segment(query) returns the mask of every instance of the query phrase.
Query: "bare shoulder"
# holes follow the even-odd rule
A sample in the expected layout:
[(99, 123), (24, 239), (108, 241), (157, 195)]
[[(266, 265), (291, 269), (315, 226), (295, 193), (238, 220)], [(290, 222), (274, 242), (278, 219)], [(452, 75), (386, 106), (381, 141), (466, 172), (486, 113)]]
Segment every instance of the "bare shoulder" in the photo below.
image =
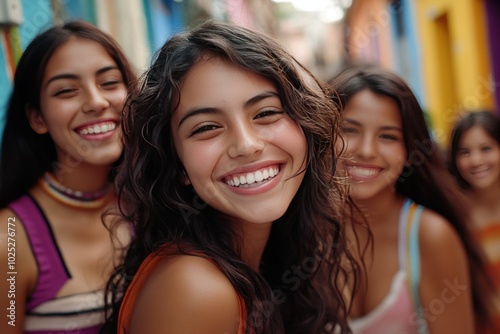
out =
[(419, 293), (430, 333), (474, 333), (474, 315), (472, 299), (473, 290), (470, 279), (467, 253), (460, 237), (451, 223), (445, 218), (429, 209), (424, 209), (420, 221), (419, 238), (421, 271)]
[(421, 224), (419, 232), (419, 239), (423, 290), (429, 292), (434, 290), (433, 295), (446, 286), (445, 282), (460, 282), (460, 284), (469, 284), (468, 259), (465, 248), (457, 232), (450, 222), (440, 215), (428, 209), (424, 209), (421, 218)]
[[(2, 283), (0, 285), (0, 306), (2, 310), (10, 310), (7, 314), (7, 321), (0, 322), (0, 333), (23, 333), (23, 327), (25, 308), (25, 303), (35, 286), (38, 274), (35, 260), (23, 225), (19, 218), (9, 208), (4, 208), (0, 210), (0, 267), (4, 269), (0, 275)], [(14, 317), (9, 318), (14, 308)]]
[(212, 262), (199, 256), (179, 255), (168, 258), (159, 265), (147, 280), (141, 291), (134, 309), (131, 321), (131, 334), (144, 332), (151, 333), (236, 333), (239, 319), (239, 306), (237, 293), (229, 280), (221, 270)]
[(444, 250), (448, 253), (454, 250), (459, 250), (463, 249), (462, 243), (457, 232), (450, 222), (442, 216), (432, 210), (425, 208), (422, 213), (420, 221), (420, 226), (419, 235), (421, 251), (424, 255), (429, 254), (427, 255), (440, 256), (434, 252), (439, 252)]

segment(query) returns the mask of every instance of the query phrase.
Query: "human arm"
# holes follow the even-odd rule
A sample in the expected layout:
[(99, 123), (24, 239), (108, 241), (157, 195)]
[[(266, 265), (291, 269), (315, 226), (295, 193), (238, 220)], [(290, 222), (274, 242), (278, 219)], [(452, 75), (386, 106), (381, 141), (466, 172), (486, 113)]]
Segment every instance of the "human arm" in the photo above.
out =
[(1, 282), (0, 287), (0, 333), (11, 334), (19, 334), (23, 333), (26, 302), (35, 285), (37, 274), (37, 267), (23, 226), (20, 220), (10, 210), (4, 209), (0, 211), (0, 278)]
[(472, 297), (472, 287), (470, 279), (466, 252), (458, 235), (449, 222), (430, 210), (423, 210), (419, 235), (420, 241), (421, 266), (420, 297), (428, 329), (430, 334), (448, 333), (461, 334), (474, 334), (474, 315)]
[(151, 275), (143, 286), (134, 309), (130, 323), (130, 334), (146, 333), (151, 334), (188, 333), (223, 334), (237, 334), (239, 316), (239, 306), (236, 292), (228, 279), (214, 264), (207, 260), (197, 256), (180, 255), (168, 258)]

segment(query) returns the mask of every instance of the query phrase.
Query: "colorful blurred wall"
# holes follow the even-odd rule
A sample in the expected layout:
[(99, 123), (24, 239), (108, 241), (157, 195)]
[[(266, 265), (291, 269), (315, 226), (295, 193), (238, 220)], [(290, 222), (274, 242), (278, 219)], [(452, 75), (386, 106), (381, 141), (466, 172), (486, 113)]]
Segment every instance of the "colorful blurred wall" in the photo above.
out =
[(18, 24), (5, 21), (0, 23), (0, 135), (3, 130), (5, 113), (16, 64), (24, 49), (35, 35), (53, 25), (76, 19), (87, 21), (112, 35), (120, 44), (131, 61), (135, 66), (138, 74), (142, 73), (148, 66), (155, 53), (171, 35), (189, 26), (210, 18), (233, 22), (246, 27), (270, 32), (273, 28), (271, 0), (109, 0), (0, 0), (0, 7), (8, 2), (17, 5), (22, 9), (22, 21)]
[(432, 127), (435, 138), (443, 147), (447, 145), (451, 129), (457, 117), (466, 110), (499, 110), (500, 92), (496, 87), (500, 81), (500, 51), (499, 40), (500, 2), (492, 0), (354, 0), (346, 18), (345, 23), (346, 48), (351, 61), (374, 63), (393, 70), (405, 78), (416, 94)]

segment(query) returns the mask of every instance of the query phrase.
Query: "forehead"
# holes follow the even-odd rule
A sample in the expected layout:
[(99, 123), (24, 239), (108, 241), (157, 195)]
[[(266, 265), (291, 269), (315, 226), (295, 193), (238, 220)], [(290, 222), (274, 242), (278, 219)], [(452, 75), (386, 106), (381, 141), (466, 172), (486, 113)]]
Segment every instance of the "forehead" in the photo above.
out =
[(51, 56), (45, 68), (45, 78), (49, 73), (54, 74), (58, 72), (67, 72), (71, 73), (99, 68), (105, 66), (116, 65), (115, 61), (103, 46), (97, 42), (89, 39), (73, 37), (57, 48)]
[(492, 143), (496, 143), (496, 140), (482, 127), (478, 125), (475, 125), (468, 129), (469, 130), (464, 131), (460, 139), (459, 146), (466, 146), (464, 145), (470, 146), (475, 144)]
[(269, 80), (251, 71), (227, 62), (218, 58), (212, 58), (208, 59), (203, 59), (194, 64), (183, 79), (180, 86), (181, 100), (181, 106), (186, 106), (201, 103), (217, 106), (234, 102), (241, 102), (264, 90), (272, 91), (276, 91), (273, 83)]
[(343, 118), (351, 119), (365, 126), (379, 126), (389, 125), (401, 127), (402, 125), (402, 121), (400, 111), (396, 101), (390, 97), (383, 95), (376, 94), (367, 89), (355, 93), (347, 103), (342, 113)]

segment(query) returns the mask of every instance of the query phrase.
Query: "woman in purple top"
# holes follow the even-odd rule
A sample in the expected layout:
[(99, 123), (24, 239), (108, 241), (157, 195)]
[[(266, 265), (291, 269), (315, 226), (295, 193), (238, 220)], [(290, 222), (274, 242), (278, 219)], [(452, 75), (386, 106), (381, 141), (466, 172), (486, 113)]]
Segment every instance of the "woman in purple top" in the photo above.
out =
[(2, 281), (0, 285), (1, 333), (98, 333), (103, 322), (104, 287), (115, 263), (120, 257), (119, 246), (127, 244), (130, 234), (128, 228), (119, 228), (112, 238), (101, 217), (116, 204), (116, 197), (110, 182), (114, 164), (119, 160), (122, 150), (122, 133), (120, 122), (127, 95), (133, 88), (135, 73), (117, 43), (109, 36), (88, 23), (76, 21), (51, 28), (37, 36), (28, 46), (21, 58), (17, 67), (7, 113), (6, 126), (2, 141), (0, 167), (0, 236), (0, 262)]

